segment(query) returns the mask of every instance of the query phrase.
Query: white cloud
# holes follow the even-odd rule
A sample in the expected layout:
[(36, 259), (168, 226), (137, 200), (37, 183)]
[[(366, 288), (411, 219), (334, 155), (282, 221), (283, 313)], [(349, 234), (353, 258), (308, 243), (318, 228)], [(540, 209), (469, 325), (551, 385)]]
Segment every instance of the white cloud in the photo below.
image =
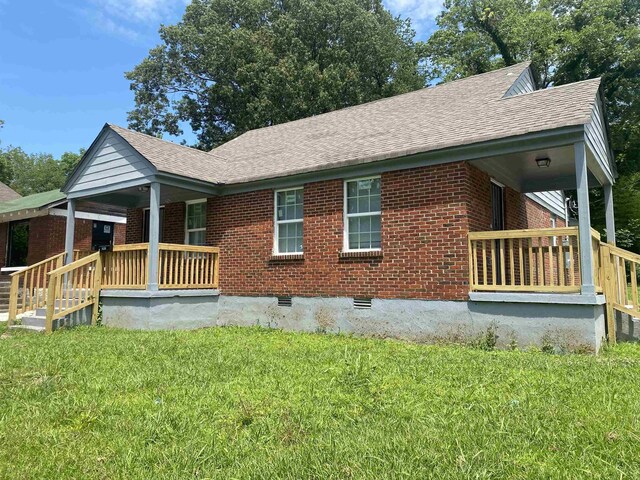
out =
[(166, 0), (91, 0), (97, 11), (113, 19), (118, 18), (128, 23), (155, 24), (172, 17), (183, 10), (187, 2), (186, 1)]
[(435, 18), (443, 10), (443, 0), (383, 0), (387, 8), (395, 15), (411, 19), (413, 28), (417, 31), (417, 35), (420, 39), (424, 39), (430, 35), (436, 27)]
[(80, 11), (82, 15), (103, 31), (128, 40), (135, 41), (148, 34), (156, 32), (161, 23), (175, 22), (180, 18), (190, 0), (90, 0), (86, 6)]

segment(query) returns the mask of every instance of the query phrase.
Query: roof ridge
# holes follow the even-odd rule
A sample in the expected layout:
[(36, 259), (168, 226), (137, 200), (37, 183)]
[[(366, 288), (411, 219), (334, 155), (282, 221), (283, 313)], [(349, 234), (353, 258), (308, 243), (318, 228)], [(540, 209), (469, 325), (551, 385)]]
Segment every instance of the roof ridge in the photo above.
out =
[(179, 147), (189, 149), (190, 152), (194, 152), (206, 154), (226, 161), (228, 160), (216, 153), (213, 153), (210, 151), (201, 150), (197, 148), (184, 145), (152, 135), (141, 132), (127, 128), (111, 123), (106, 122), (110, 128), (123, 130), (130, 133), (152, 139)]
[(554, 85), (550, 87), (542, 89), (537, 89), (529, 92), (525, 92), (520, 94), (503, 97), (499, 100), (507, 100), (513, 98), (520, 98), (526, 96), (543, 92), (549, 92), (564, 88), (565, 87), (572, 87), (581, 84), (601, 82), (602, 77), (597, 77), (589, 79), (558, 85)]
[(283, 125), (290, 125), (296, 123), (301, 123), (312, 120), (325, 115), (346, 111), (374, 104), (397, 99), (397, 98), (414, 94), (428, 90), (433, 90), (440, 87), (449, 86), (455, 83), (459, 83), (480, 77), (490, 75), (494, 75), (503, 70), (514, 69), (521, 66), (523, 70), (531, 65), (531, 61), (527, 60), (516, 64), (462, 78), (444, 82), (436, 85), (423, 87), (412, 91), (402, 93), (388, 97), (385, 97), (356, 105), (352, 105), (338, 109), (286, 122), (256, 128), (247, 131), (220, 145), (209, 151), (212, 152), (223, 145), (225, 145), (247, 134), (266, 129), (279, 127)]

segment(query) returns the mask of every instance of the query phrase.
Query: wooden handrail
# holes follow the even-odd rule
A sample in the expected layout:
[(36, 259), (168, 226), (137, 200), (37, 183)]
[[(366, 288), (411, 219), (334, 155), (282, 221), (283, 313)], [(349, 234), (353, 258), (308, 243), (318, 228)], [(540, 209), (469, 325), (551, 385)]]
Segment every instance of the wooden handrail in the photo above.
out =
[(558, 228), (531, 229), (517, 230), (499, 230), (493, 231), (471, 232), (468, 233), (470, 240), (488, 240), (511, 239), (541, 237), (577, 235), (578, 233), (578, 227), (562, 227)]
[(53, 329), (53, 322), (66, 316), (92, 305), (93, 309), (92, 316), (92, 324), (96, 323), (98, 313), (99, 295), (102, 273), (102, 261), (100, 252), (96, 252), (52, 271), (47, 274), (49, 278), (47, 292), (45, 323), (45, 331), (50, 333)]
[(60, 253), (32, 265), (21, 270), (14, 272), (10, 275), (11, 281), (9, 301), (8, 326), (12, 325), (18, 314), (24, 313), (44, 306), (46, 302), (46, 290), (48, 287), (48, 273), (53, 270), (59, 267), (64, 263), (65, 253)]
[(100, 256), (100, 252), (94, 252), (92, 254), (75, 261), (70, 264), (60, 267), (48, 273), (48, 275), (61, 275), (73, 270), (74, 269), (85, 265), (93, 262)]
[(36, 267), (42, 266), (49, 262), (60, 259), (64, 259), (67, 253), (63, 252), (58, 254), (26, 267), (24, 269), (13, 272), (10, 275), (11, 278), (25, 272), (28, 270), (32, 270), (38, 268)]

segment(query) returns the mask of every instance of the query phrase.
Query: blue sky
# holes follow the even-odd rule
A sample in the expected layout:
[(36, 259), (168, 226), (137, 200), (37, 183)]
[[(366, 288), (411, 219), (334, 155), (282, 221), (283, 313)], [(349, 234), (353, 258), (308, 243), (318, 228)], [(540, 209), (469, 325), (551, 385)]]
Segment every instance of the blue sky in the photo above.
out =
[[(158, 25), (178, 22), (188, 0), (48, 0), (26, 1), (0, 0), (0, 118), (6, 122), (0, 132), (0, 146), (5, 147), (9, 145), (19, 146), (29, 153), (44, 152), (53, 154), (57, 157), (65, 151), (76, 151), (81, 147), (88, 147), (106, 121), (126, 126), (126, 114), (133, 106), (133, 95), (123, 74), (142, 60), (151, 48), (159, 43)], [(434, 18), (441, 6), (440, 0), (384, 0), (387, 7), (395, 14), (411, 18), (420, 38), (425, 39), (434, 28)]]

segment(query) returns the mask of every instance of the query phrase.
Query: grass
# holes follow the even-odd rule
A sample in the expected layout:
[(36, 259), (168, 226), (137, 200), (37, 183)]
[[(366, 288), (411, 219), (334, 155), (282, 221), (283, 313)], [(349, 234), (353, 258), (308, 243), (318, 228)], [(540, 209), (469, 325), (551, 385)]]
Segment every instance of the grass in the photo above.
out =
[(94, 328), (82, 328), (45, 335), (10, 333), (0, 338), (0, 478), (76, 479), (299, 478), (479, 478), (580, 478), (599, 479), (640, 478), (640, 345), (620, 345), (597, 357), (585, 355), (552, 355), (539, 352), (484, 351), (461, 347), (427, 346), (391, 341), (358, 339), (341, 336), (291, 333), (262, 329), (220, 328), (186, 332), (147, 332)]

